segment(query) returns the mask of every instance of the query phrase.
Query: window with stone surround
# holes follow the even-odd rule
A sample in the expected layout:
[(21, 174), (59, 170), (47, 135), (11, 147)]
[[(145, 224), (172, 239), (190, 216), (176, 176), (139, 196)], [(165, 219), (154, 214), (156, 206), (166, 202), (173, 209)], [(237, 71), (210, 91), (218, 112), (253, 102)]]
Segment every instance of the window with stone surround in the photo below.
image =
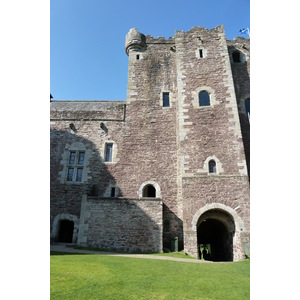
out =
[(194, 108), (201, 109), (209, 109), (215, 105), (217, 104), (217, 102), (215, 98), (215, 90), (208, 86), (200, 86), (192, 92), (193, 101), (192, 102)]
[(62, 157), (61, 165), (63, 165), (63, 169), (60, 173), (60, 183), (80, 184), (87, 181), (87, 177), (88, 167), (87, 167), (89, 159), (91, 155), (91, 150), (86, 150), (85, 145), (79, 142), (76, 142), (71, 145), (66, 144), (65, 150)]
[(112, 162), (113, 154), (113, 143), (106, 143), (105, 146), (105, 162)]
[(160, 186), (154, 181), (146, 181), (148, 182), (144, 182), (140, 187), (138, 193), (139, 198), (147, 197), (156, 198), (162, 198)]
[(170, 107), (170, 103), (169, 94), (168, 92), (164, 92), (163, 95), (163, 107)]
[(70, 151), (69, 156), (69, 160), (67, 168), (67, 181), (73, 181), (80, 182), (82, 181), (83, 167), (85, 152), (83, 151)]
[(212, 176), (217, 175), (222, 175), (224, 172), (222, 165), (219, 159), (214, 155), (207, 157), (203, 165), (203, 168), (198, 170), (198, 171), (200, 174), (204, 174)]
[(209, 93), (205, 90), (206, 91), (201, 91), (199, 94), (199, 106), (210, 106), (210, 97)]
[(172, 93), (170, 92), (166, 89), (164, 89), (160, 94), (160, 106), (161, 106), (165, 109), (167, 109), (171, 107)]
[(143, 197), (151, 197), (155, 198), (156, 196), (156, 190), (154, 186), (150, 184), (149, 184), (145, 186), (143, 190)]
[(196, 49), (195, 53), (197, 58), (199, 59), (203, 59), (207, 57), (207, 50), (203, 48), (199, 48), (197, 49)]

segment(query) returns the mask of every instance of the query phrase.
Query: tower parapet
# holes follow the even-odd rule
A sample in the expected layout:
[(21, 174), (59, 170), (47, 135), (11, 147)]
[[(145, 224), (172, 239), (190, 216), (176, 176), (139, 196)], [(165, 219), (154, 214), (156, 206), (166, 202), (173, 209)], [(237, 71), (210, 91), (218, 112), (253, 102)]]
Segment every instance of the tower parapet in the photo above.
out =
[(129, 51), (132, 50), (137, 50), (135, 51), (142, 49), (146, 44), (146, 40), (145, 35), (144, 35), (141, 33), (135, 28), (131, 28), (127, 34), (126, 36), (125, 45), (125, 50), (127, 55), (129, 55)]

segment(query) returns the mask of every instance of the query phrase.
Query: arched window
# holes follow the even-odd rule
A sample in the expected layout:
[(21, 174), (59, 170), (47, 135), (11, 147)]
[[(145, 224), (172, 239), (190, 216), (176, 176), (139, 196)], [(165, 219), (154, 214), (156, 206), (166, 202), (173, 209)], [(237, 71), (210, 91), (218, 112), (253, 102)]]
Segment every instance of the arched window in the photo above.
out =
[(156, 196), (156, 190), (154, 186), (150, 184), (149, 184), (144, 187), (142, 197), (151, 197), (155, 198)]
[(240, 53), (239, 51), (236, 51), (232, 52), (232, 54), (233, 62), (237, 62), (235, 63), (241, 62)]
[(216, 173), (216, 162), (214, 160), (210, 160), (209, 163), (209, 173)]
[(210, 96), (208, 92), (206, 91), (201, 91), (199, 94), (199, 106), (210, 106)]

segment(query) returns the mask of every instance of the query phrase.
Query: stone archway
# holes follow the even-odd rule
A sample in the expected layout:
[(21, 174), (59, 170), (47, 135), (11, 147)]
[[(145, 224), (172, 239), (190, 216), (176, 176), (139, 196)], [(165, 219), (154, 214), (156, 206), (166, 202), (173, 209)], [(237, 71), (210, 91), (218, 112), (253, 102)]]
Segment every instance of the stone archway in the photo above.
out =
[(192, 220), (192, 230), (189, 234), (190, 242), (187, 242), (189, 249), (188, 249), (193, 256), (200, 258), (199, 254), (199, 245), (203, 248), (204, 244), (210, 245), (210, 257), (207, 258), (216, 261), (236, 261), (242, 259), (244, 256), (241, 240), (241, 234), (244, 230), (244, 225), (242, 220), (234, 209), (223, 204), (217, 203), (213, 203), (211, 204), (207, 204), (196, 212)]
[(227, 213), (219, 209), (214, 209), (208, 211), (201, 215), (198, 222), (197, 227), (197, 244), (199, 251), (199, 256), (206, 260), (219, 261), (233, 261), (233, 238), (235, 231), (235, 227), (234, 222), (231, 216)]
[(76, 243), (77, 241), (79, 224), (79, 220), (76, 215), (67, 214), (61, 213), (63, 214), (60, 214), (55, 217), (53, 222), (51, 236), (52, 240), (59, 242), (72, 243)]

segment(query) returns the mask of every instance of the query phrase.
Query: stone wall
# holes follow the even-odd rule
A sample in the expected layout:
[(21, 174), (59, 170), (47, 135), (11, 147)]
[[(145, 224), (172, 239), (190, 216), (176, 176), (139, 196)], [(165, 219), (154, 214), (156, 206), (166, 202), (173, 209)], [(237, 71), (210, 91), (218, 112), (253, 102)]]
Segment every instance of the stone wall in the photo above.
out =
[(108, 249), (131, 252), (162, 252), (162, 201), (159, 199), (144, 199), (140, 200), (120, 199), (97, 199), (84, 196), (82, 203), (79, 231), (79, 235), (78, 244), (84, 246), (89, 246)]
[[(124, 124), (124, 116), (126, 112), (124, 102), (86, 101), (59, 101), (51, 103), (51, 109), (50, 136), (51, 140), (50, 159), (51, 184), (50, 188), (51, 200), (50, 214), (51, 230), (53, 221), (56, 216), (63, 213), (80, 217), (80, 212), (82, 195), (92, 193), (96, 194), (103, 197), (111, 185), (115, 184), (117, 180), (113, 174), (119, 174), (115, 170), (119, 156), (118, 151), (122, 143)], [(84, 177), (82, 182), (66, 182), (66, 167), (69, 151), (80, 145), (85, 152), (85, 156)], [(115, 145), (114, 153), (115, 155), (113, 163), (104, 163), (104, 149), (106, 141), (113, 141)], [(122, 192), (118, 190), (118, 193), (121, 197)], [(54, 240), (56, 236), (52, 236)], [(72, 128), (69, 126), (73, 124)]]

